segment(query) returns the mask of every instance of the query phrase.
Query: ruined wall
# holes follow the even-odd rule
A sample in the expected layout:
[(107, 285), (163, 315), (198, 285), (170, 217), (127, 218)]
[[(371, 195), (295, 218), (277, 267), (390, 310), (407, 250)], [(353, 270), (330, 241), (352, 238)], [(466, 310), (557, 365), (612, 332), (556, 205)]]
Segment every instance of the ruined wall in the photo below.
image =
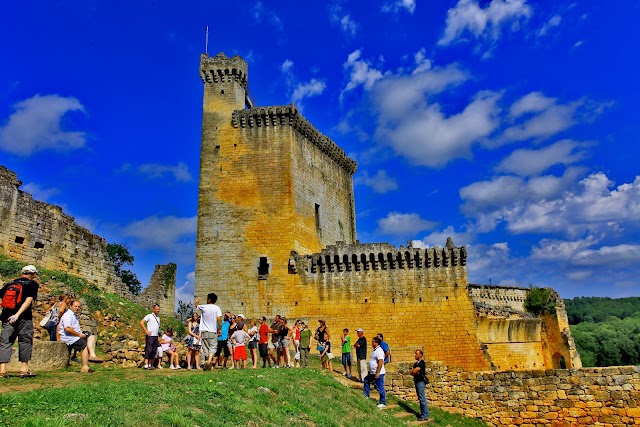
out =
[(108, 258), (105, 240), (75, 223), (74, 219), (64, 213), (60, 207), (34, 200), (31, 195), (19, 190), (21, 183), (13, 172), (0, 165), (0, 254), (28, 263), (32, 263), (48, 269), (63, 271), (96, 283), (102, 289), (131, 297), (130, 292), (117, 276)]
[(175, 302), (176, 272), (177, 266), (173, 262), (165, 265), (160, 264), (156, 265), (148, 286), (135, 298), (135, 302), (150, 310), (156, 303), (160, 305), (161, 311), (161, 315), (170, 316), (175, 313)]
[[(634, 366), (561, 370), (506, 371), (498, 372), (468, 372), (457, 369), (451, 369), (438, 363), (427, 362), (427, 398), (430, 404), (447, 411), (481, 419), (491, 426), (555, 426), (559, 427), (600, 425), (609, 426), (640, 425), (640, 367)], [(388, 373), (385, 379), (388, 392), (407, 400), (417, 400), (412, 377), (408, 371), (412, 365), (404, 364), (399, 366), (398, 372)]]

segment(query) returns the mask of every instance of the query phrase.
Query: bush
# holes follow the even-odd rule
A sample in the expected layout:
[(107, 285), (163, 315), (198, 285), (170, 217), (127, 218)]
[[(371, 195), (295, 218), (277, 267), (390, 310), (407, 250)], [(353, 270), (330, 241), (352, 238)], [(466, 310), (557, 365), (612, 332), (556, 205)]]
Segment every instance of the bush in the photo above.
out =
[(555, 313), (555, 309), (556, 305), (554, 300), (552, 299), (550, 290), (546, 288), (541, 288), (532, 286), (529, 291), (523, 307), (528, 311), (536, 315)]

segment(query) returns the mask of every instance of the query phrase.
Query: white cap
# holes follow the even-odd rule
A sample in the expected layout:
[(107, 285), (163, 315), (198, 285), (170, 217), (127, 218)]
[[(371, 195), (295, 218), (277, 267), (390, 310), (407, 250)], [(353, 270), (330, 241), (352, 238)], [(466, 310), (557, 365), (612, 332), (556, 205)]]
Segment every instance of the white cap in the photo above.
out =
[(38, 273), (38, 272), (35, 266), (31, 265), (26, 265), (28, 266), (23, 267), (21, 272), (23, 273), (21, 274), (29, 274)]
[(236, 317), (239, 317), (244, 318), (244, 315), (242, 314), (237, 314)]

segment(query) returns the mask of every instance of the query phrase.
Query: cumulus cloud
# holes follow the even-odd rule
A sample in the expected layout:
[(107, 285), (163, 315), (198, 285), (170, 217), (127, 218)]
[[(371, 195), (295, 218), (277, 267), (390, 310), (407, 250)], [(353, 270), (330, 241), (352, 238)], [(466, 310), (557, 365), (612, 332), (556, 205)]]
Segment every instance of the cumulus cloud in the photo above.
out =
[(434, 227), (436, 223), (435, 222), (422, 219), (419, 214), (413, 213), (408, 213), (390, 212), (386, 217), (378, 220), (378, 230), (381, 234), (390, 235), (398, 237), (411, 237), (423, 231)]
[(444, 229), (435, 231), (429, 234), (420, 240), (413, 240), (413, 247), (426, 248), (436, 246), (444, 247), (449, 236), (456, 246), (463, 246), (470, 245), (475, 239), (474, 233), (469, 230), (463, 232), (455, 231), (454, 227), (449, 226)]
[(463, 35), (469, 35), (476, 39), (485, 39), (496, 41), (501, 37), (504, 27), (508, 27), (512, 31), (518, 31), (521, 22), (529, 18), (532, 13), (531, 7), (526, 4), (526, 0), (493, 0), (483, 8), (474, 0), (459, 0), (456, 6), (447, 12), (446, 27), (442, 36), (438, 42), (439, 45), (446, 46), (456, 41), (460, 41)]
[(550, 167), (557, 164), (569, 165), (577, 162), (585, 158), (587, 154), (584, 148), (584, 144), (571, 140), (562, 140), (551, 145), (537, 150), (533, 149), (522, 149), (516, 150), (500, 162), (496, 169), (499, 172), (503, 172), (512, 173), (523, 176), (533, 176), (538, 175), (546, 170)]
[(26, 184), (21, 187), (22, 190), (32, 195), (34, 199), (42, 201), (47, 202), (54, 196), (60, 193), (60, 190), (56, 188), (45, 188), (36, 183), (31, 182)]
[(184, 282), (182, 286), (176, 286), (176, 292), (175, 299), (176, 305), (175, 309), (178, 310), (178, 302), (181, 301), (185, 303), (194, 302), (194, 292), (195, 276), (195, 272), (193, 271), (187, 274), (184, 278)]
[(387, 1), (382, 7), (383, 12), (393, 13), (397, 13), (402, 10), (406, 11), (411, 14), (413, 14), (415, 10), (416, 5), (414, 0), (396, 0), (392, 1)]
[(361, 59), (361, 50), (357, 50), (348, 55), (347, 61), (343, 65), (344, 69), (350, 73), (350, 80), (343, 91), (343, 93), (351, 90), (361, 85), (368, 91), (376, 80), (382, 79), (383, 75), (381, 71), (372, 66), (372, 62)]
[(150, 178), (160, 178), (166, 174), (173, 175), (176, 181), (181, 182), (190, 182), (193, 178), (187, 165), (183, 162), (179, 162), (175, 165), (152, 164), (154, 163), (147, 164), (143, 164), (137, 167), (138, 172)]
[(579, 236), (585, 233), (621, 234), (627, 229), (636, 230), (640, 227), (640, 175), (631, 183), (622, 184), (611, 191), (612, 183), (603, 172), (594, 173), (579, 181), (577, 185), (571, 183), (581, 171), (569, 168), (563, 177), (539, 177), (526, 181), (518, 177), (500, 177), (490, 181), (475, 183), (460, 190), (461, 199), (465, 200), (463, 211), (475, 218), (480, 228), (486, 231), (494, 228), (499, 222), (503, 222), (511, 233), (546, 233), (553, 232), (569, 236)]
[(640, 245), (626, 244), (621, 244), (616, 246), (603, 246), (597, 249), (587, 249), (579, 251), (574, 255), (571, 261), (573, 265), (595, 267), (605, 265), (609, 267), (627, 267), (633, 264), (638, 264), (640, 261)]
[(36, 95), (13, 105), (14, 111), (9, 117), (5, 125), (0, 128), (0, 149), (21, 156), (28, 156), (35, 152), (49, 149), (62, 151), (75, 149), (83, 147), (86, 142), (86, 136), (84, 132), (63, 130), (61, 123), (64, 116), (71, 112), (77, 111), (85, 113), (85, 107), (74, 97), (62, 97), (58, 95)]
[(149, 250), (158, 250), (168, 254), (172, 259), (177, 259), (179, 263), (192, 263), (195, 258), (195, 237), (197, 221), (197, 216), (183, 218), (172, 216), (161, 217), (157, 216), (151, 216), (141, 220), (135, 221), (123, 227), (121, 231), (121, 235), (132, 240), (132, 245), (138, 249)]
[(373, 189), (377, 194), (383, 194), (397, 189), (398, 187), (396, 180), (389, 176), (384, 169), (379, 169), (376, 174), (371, 177), (367, 171), (360, 172), (354, 179), (354, 185), (364, 185)]
[(344, 33), (349, 36), (352, 36), (356, 34), (359, 28), (359, 25), (348, 12), (346, 12), (340, 3), (336, 2), (329, 6), (329, 13), (331, 22), (335, 25), (339, 26)]
[(292, 94), (291, 98), (293, 103), (297, 105), (301, 103), (303, 99), (322, 94), (326, 86), (325, 82), (312, 78), (309, 82), (297, 84)]
[(281, 71), (284, 73), (288, 73), (292, 68), (294, 64), (292, 60), (286, 59), (281, 66)]

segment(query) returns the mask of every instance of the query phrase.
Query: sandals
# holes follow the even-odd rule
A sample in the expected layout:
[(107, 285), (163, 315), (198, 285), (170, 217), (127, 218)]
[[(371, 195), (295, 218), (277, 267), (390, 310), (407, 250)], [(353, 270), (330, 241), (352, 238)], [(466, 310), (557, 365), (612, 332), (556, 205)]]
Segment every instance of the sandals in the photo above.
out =
[(22, 378), (31, 378), (36, 376), (36, 374), (32, 372), (28, 371), (24, 371), (26, 372), (20, 372), (19, 377)]

